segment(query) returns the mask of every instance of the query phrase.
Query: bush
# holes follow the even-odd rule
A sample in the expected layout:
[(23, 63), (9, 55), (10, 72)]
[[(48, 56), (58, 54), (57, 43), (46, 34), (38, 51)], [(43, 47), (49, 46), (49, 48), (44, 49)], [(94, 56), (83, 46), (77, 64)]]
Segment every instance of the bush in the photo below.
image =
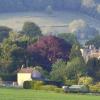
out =
[(63, 93), (64, 92), (62, 88), (55, 88), (55, 90), (54, 91), (58, 93)]
[(69, 86), (76, 84), (77, 84), (77, 80), (67, 80), (66, 79), (65, 84)]
[(42, 81), (33, 81), (32, 88), (33, 89), (38, 90), (42, 89), (41, 88), (44, 84), (44, 82)]
[(60, 93), (63, 92), (62, 88), (58, 88), (57, 86), (51, 85), (44, 85), (44, 82), (42, 81), (25, 81), (23, 84), (23, 88), (25, 89), (29, 89), (40, 90), (53, 91), (58, 92), (56, 93)]
[(58, 86), (50, 85), (45, 85), (41, 87), (41, 90), (52, 91), (59, 93), (63, 93), (63, 89), (61, 88), (56, 87)]
[(26, 89), (31, 89), (40, 90), (42, 85), (45, 84), (41, 81), (25, 81), (23, 84), (23, 88)]
[(78, 84), (83, 85), (88, 85), (93, 84), (93, 78), (91, 77), (86, 77), (88, 76), (84, 77), (80, 77)]
[(24, 81), (23, 86), (24, 89), (31, 89), (32, 87), (32, 81)]
[(57, 87), (58, 86), (50, 85), (45, 85), (41, 87), (42, 90), (51, 91), (55, 91), (55, 90)]
[(97, 92), (100, 92), (100, 83), (95, 84), (97, 85), (89, 85), (89, 88), (90, 92), (95, 92), (93, 93)]
[(17, 81), (17, 74), (8, 74), (2, 73), (4, 74), (0, 74), (0, 76), (3, 82), (4, 81)]

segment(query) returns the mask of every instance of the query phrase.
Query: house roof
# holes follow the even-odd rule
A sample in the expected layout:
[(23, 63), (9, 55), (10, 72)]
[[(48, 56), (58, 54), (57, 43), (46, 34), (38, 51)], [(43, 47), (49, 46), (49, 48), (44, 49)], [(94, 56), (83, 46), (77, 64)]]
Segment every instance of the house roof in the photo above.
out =
[(34, 78), (41, 78), (42, 76), (41, 72), (40, 72), (34, 68), (26, 67), (28, 68), (21, 68), (18, 73), (30, 73), (33, 79)]
[(89, 56), (92, 58), (98, 58), (99, 60), (100, 56), (100, 52), (96, 52), (98, 53), (93, 53)]
[(26, 68), (21, 68), (19, 71), (19, 73), (32, 73), (33, 72), (33, 68), (28, 67)]

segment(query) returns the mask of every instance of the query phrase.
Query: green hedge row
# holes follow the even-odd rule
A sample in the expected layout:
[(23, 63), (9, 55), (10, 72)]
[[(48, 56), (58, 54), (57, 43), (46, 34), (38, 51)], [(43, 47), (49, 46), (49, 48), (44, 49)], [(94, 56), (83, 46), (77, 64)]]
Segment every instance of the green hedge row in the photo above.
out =
[(0, 74), (0, 77), (2, 81), (17, 81), (17, 74)]
[(43, 81), (25, 81), (23, 85), (24, 90), (25, 89), (29, 89), (40, 90), (52, 91), (59, 92), (63, 92), (63, 89), (61, 88), (56, 87), (58, 86), (50, 85), (45, 85)]
[(97, 84), (95, 85), (89, 85), (89, 88), (90, 92), (96, 93), (100, 93), (100, 83), (99, 85)]

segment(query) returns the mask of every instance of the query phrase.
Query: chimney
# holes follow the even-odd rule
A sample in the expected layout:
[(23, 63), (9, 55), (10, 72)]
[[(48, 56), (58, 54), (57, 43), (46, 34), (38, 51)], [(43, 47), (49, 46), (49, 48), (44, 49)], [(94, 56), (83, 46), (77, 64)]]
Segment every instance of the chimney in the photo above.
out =
[(21, 68), (22, 69), (25, 67), (24, 64), (23, 64)]

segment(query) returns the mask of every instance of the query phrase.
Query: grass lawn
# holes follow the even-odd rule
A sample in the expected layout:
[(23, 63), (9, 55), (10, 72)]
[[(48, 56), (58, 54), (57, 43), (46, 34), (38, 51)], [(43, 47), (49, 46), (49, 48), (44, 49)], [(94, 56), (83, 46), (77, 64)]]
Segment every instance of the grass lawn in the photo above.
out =
[(29, 90), (19, 89), (10, 89), (0, 88), (0, 100), (100, 100), (100, 96), (85, 95), (72, 94), (68, 94), (56, 93), (52, 92), (40, 91)]

